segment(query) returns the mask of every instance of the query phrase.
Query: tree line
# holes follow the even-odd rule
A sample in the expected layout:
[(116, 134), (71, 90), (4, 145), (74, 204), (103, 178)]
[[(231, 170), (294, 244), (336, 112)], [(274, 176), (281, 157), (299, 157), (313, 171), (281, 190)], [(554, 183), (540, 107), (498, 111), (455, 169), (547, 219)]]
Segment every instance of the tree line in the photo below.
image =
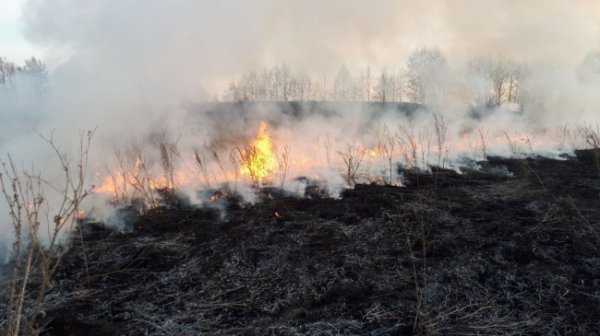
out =
[(38, 115), (43, 109), (44, 97), (46, 92), (47, 72), (45, 63), (36, 57), (31, 57), (25, 60), (23, 65), (18, 65), (4, 58), (0, 57), (0, 112), (4, 117), (11, 116), (17, 116), (24, 118), (34, 115)]
[[(410, 102), (424, 104), (439, 101), (448, 89), (450, 72), (447, 57), (439, 48), (418, 48), (410, 54), (404, 66), (398, 70), (382, 68), (377, 71), (368, 66), (357, 73), (351, 73), (347, 66), (342, 65), (334, 76), (329, 76), (325, 73), (312, 77), (303, 72), (293, 73), (287, 65), (277, 66), (259, 71), (252, 71), (229, 83), (223, 98), (227, 101), (303, 101), (307, 100), (338, 101)], [(512, 60), (500, 58), (483, 58), (472, 60), (467, 66), (467, 76), (474, 78), (471, 89), (481, 104), (496, 106), (507, 102), (518, 103), (522, 92), (522, 83), (527, 71), (524, 66)]]
[(6, 58), (0, 57), (0, 85), (14, 85), (19, 75), (25, 75), (35, 77), (46, 77), (47, 71), (45, 63), (36, 57), (32, 56), (24, 61), (24, 66), (18, 66), (13, 62), (7, 60)]
[[(223, 96), (224, 101), (356, 101), (379, 102), (411, 102), (421, 104), (429, 104), (442, 101), (453, 83), (449, 80), (451, 76), (446, 55), (439, 48), (420, 48), (413, 51), (400, 69), (381, 68), (376, 71), (368, 66), (354, 74), (343, 64), (333, 76), (323, 73), (311, 76), (303, 72), (294, 73), (287, 65), (276, 66), (258, 71), (251, 71), (230, 82)], [(523, 81), (527, 74), (527, 68), (518, 62), (502, 58), (478, 58), (470, 61), (466, 66), (467, 72), (462, 74), (467, 79), (475, 105), (497, 106), (506, 103), (519, 103), (523, 92)], [(0, 57), (0, 87), (16, 89), (16, 83), (20, 77), (28, 79), (38, 93), (43, 93), (47, 72), (44, 62), (34, 57), (25, 60), (22, 66)]]

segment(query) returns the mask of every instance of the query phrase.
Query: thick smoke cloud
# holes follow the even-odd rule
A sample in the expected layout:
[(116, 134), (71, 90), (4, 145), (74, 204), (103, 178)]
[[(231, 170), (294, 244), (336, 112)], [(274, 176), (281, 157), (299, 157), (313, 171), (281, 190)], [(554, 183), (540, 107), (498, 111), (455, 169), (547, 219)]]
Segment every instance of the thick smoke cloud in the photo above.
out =
[(458, 68), (474, 57), (507, 57), (537, 67), (541, 73), (551, 68), (551, 79), (540, 78), (560, 91), (566, 74), (570, 82), (573, 72), (588, 52), (600, 46), (600, 11), (596, 2), (559, 0), (545, 2), (543, 6), (537, 1), (398, 1), (259, 1), (130, 1), (30, 0), (24, 7), (25, 35), (30, 41), (47, 50), (47, 60), (62, 60), (51, 73), (49, 109), (53, 114), (50, 122), (60, 125), (65, 118), (75, 129), (97, 124), (102, 131), (124, 132), (136, 124), (146, 128), (140, 120), (153, 120), (185, 102), (220, 96), (229, 81), (246, 72), (277, 64), (286, 64), (293, 69), (316, 75), (327, 74), (331, 78), (342, 64), (357, 71), (368, 65), (396, 69), (402, 67), (411, 51), (422, 46), (437, 46), (446, 54), (452, 66)]
[(252, 68), (286, 62), (293, 67), (315, 72), (332, 70), (344, 63), (354, 66), (369, 64), (377, 66), (394, 66), (404, 62), (410, 51), (421, 46), (438, 46), (449, 55), (449, 59), (461, 63), (475, 56), (502, 55), (528, 62), (544, 62), (574, 65), (579, 63), (588, 51), (598, 47), (600, 14), (595, 2), (559, 0), (545, 2), (543, 6), (537, 1), (443, 1), (437, 0), (421, 3), (410, 1), (257, 1), (180, 1), (167, 3), (159, 1), (102, 1), (32, 1), (25, 7), (26, 35), (32, 42), (55, 49), (66, 48), (73, 52), (72, 61), (80, 61), (77, 67), (93, 68), (95, 73), (117, 74), (124, 70), (127, 78), (148, 82), (161, 81), (161, 91), (171, 88), (177, 93), (189, 94), (194, 85), (200, 83), (211, 87)]
[[(218, 124), (214, 119), (195, 120), (194, 126), (189, 124), (189, 105), (221, 95), (230, 81), (249, 71), (284, 63), (295, 71), (331, 78), (343, 63), (353, 72), (366, 67), (396, 69), (403, 67), (411, 51), (424, 46), (438, 47), (447, 55), (450, 70), (444, 81), (450, 93), (434, 103), (445, 115), (450, 140), (457, 142), (469, 130), (495, 127), (516, 132), (540, 132), (563, 123), (595, 122), (600, 102), (596, 95), (598, 80), (581, 80), (581, 63), (589, 52), (600, 47), (600, 7), (596, 1), (553, 0), (542, 3), (534, 0), (382, 1), (343, 0), (328, 1), (260, 0), (234, 1), (183, 0), (176, 1), (120, 0), (93, 1), (81, 0), (28, 0), (23, 10), (26, 38), (44, 51), (50, 67), (43, 107), (27, 125), (19, 124), (19, 135), (5, 132), (0, 144), (2, 152), (10, 151), (19, 162), (49, 162), (52, 155), (33, 130), (48, 135), (53, 130), (57, 144), (69, 153), (75, 151), (78, 130), (98, 127), (91, 165), (98, 170), (112, 159), (112, 148), (144, 137), (162, 127), (185, 134), (181, 144), (187, 154), (194, 146), (212, 144), (216, 138), (237, 132), (246, 136), (253, 135), (261, 118), (273, 118), (280, 126), (275, 133), (286, 143), (294, 142), (298, 134), (310, 134), (310, 139), (292, 147), (292, 152), (312, 151), (326, 135), (343, 145), (352, 142), (355, 135), (366, 134), (364, 127), (375, 124), (368, 115), (348, 108), (344, 118), (317, 117), (299, 122), (279, 116), (279, 111), (258, 110), (247, 124), (233, 119), (224, 123), (233, 127), (215, 135), (210, 128)], [(478, 78), (469, 77), (465, 68), (469, 61), (481, 57), (509, 58), (527, 65), (527, 102), (522, 108), (525, 114), (513, 113), (512, 106), (504, 106), (482, 122), (468, 117), (472, 98), (460, 90), (477, 84)], [(417, 127), (431, 124), (430, 114), (412, 120)], [(384, 113), (379, 121), (395, 123), (394, 113)], [(544, 150), (544, 136), (538, 136), (538, 149)], [(60, 176), (48, 166), (46, 174)], [(2, 118), (12, 118), (12, 112), (3, 113)], [(7, 232), (4, 220), (0, 231)], [(328, 172), (311, 172), (323, 176)]]

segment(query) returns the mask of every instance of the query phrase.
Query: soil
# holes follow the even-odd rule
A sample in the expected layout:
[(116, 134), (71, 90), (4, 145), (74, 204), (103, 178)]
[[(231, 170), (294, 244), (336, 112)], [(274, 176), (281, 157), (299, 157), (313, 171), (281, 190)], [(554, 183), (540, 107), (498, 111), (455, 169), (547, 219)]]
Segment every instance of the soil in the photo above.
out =
[(305, 198), (292, 197), (272, 187), (260, 190), (260, 201), (253, 205), (241, 204), (234, 198), (223, 197), (224, 211), (170, 205), (132, 216), (130, 230), (121, 233), (94, 222), (83, 225), (86, 266), (82, 246), (78, 235), (56, 274), (40, 323), (44, 328), (43, 335), (419, 335), (431, 334), (478, 335), (592, 335), (600, 332), (600, 173), (596, 151), (586, 150), (564, 160), (490, 158), (476, 169), (463, 169), (461, 173), (438, 168), (428, 172), (401, 170), (406, 186), (357, 185), (337, 199), (328, 198), (315, 187), (308, 189)]

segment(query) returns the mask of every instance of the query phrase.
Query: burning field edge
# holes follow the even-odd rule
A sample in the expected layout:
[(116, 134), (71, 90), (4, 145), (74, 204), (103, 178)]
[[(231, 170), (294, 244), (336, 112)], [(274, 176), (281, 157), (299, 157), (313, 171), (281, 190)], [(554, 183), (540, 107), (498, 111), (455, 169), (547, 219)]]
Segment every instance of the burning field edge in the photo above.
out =
[[(211, 208), (188, 207), (174, 202), (141, 213), (131, 212), (127, 230), (115, 231), (93, 221), (82, 224), (81, 238), (77, 234), (57, 270), (37, 323), (43, 335), (412, 335), (436, 334), (535, 335), (595, 334), (600, 328), (600, 181), (599, 150), (581, 150), (568, 160), (488, 158), (478, 170), (462, 169), (462, 173), (433, 167), (432, 171), (401, 170), (406, 187), (360, 184), (343, 191), (339, 199), (329, 198), (315, 187), (307, 190), (304, 197), (291, 197), (276, 188), (260, 188), (256, 204), (245, 204), (234, 198), (224, 197), (225, 215)], [(37, 284), (35, 279), (29, 287), (34, 298)]]

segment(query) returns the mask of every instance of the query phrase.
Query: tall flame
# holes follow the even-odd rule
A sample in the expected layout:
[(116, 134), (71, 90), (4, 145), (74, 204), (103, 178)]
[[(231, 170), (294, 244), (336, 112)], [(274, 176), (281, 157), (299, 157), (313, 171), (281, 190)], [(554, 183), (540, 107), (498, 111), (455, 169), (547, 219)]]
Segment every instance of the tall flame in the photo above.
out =
[(254, 182), (259, 183), (275, 172), (277, 165), (277, 160), (273, 150), (272, 138), (266, 129), (267, 125), (263, 120), (260, 124), (257, 136), (252, 143), (244, 150), (240, 152), (241, 156), (241, 165), (240, 172), (242, 176), (246, 176), (251, 178)]

